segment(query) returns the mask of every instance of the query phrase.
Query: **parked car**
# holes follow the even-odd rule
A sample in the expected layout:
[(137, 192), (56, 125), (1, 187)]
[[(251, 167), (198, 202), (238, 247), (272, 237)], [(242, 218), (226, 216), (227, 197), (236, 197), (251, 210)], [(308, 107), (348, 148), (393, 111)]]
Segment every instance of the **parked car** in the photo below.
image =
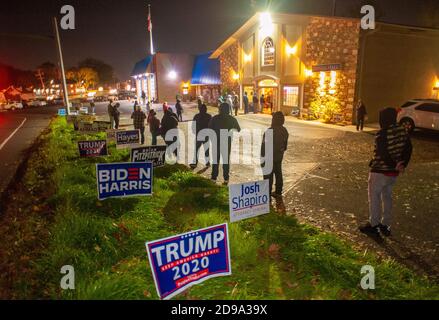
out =
[(0, 104), (0, 110), (8, 110), (23, 109), (23, 104), (20, 102), (6, 102), (8, 103), (4, 103)]
[(407, 102), (401, 106), (398, 110), (398, 121), (409, 133), (413, 132), (415, 128), (435, 130), (439, 130), (439, 100), (433, 99), (414, 99)]
[(33, 107), (46, 106), (47, 104), (47, 102), (43, 100), (32, 100), (27, 102), (27, 105)]

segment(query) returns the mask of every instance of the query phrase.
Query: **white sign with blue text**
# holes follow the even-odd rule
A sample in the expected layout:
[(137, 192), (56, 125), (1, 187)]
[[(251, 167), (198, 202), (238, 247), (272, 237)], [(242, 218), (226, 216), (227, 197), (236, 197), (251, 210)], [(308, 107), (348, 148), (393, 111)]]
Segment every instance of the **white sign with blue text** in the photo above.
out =
[(230, 185), (229, 190), (230, 222), (235, 222), (246, 219), (269, 213), (270, 209), (269, 182), (268, 180), (240, 184)]

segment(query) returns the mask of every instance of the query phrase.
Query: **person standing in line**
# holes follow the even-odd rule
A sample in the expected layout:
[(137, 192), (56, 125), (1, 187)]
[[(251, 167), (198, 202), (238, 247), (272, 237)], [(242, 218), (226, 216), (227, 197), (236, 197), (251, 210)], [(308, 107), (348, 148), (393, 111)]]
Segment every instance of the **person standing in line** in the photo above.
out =
[(263, 93), (260, 98), (260, 107), (261, 113), (264, 113), (265, 103), (265, 96)]
[(181, 101), (178, 99), (175, 106), (177, 115), (177, 119), (181, 122), (183, 121), (182, 112), (183, 114), (183, 108), (181, 104)]
[(107, 111), (111, 125), (111, 129), (114, 129), (115, 127), (114, 111), (114, 107), (113, 102), (114, 101), (110, 100), (108, 105), (107, 107)]
[(239, 104), (239, 96), (235, 94), (234, 93), (233, 100), (233, 105), (235, 116), (238, 116), (239, 106), (240, 102)]
[(244, 94), (243, 100), (244, 108), (244, 114), (248, 114), (249, 110), (249, 99), (246, 91)]
[[(233, 115), (233, 99), (231, 94), (228, 94), (227, 97), (226, 102), (228, 103), (229, 107), (229, 114), (232, 115)], [(234, 93), (233, 94), (234, 96)]]
[[(167, 134), (169, 130), (176, 129), (178, 126), (178, 120), (177, 116), (167, 104), (165, 102), (164, 107), (164, 114), (161, 123), (161, 133), (162, 137), (165, 141), (165, 142), (168, 147), (177, 141), (177, 137), (174, 137), (173, 140), (166, 140), (166, 134)], [(174, 152), (175, 156), (178, 157), (178, 153), (177, 148)]]
[(142, 90), (141, 97), (143, 106), (144, 105), (146, 104), (146, 95), (145, 91)]
[(363, 131), (364, 126), (365, 118), (367, 114), (367, 110), (365, 105), (362, 100), (359, 100), (358, 103), (356, 110), (357, 126), (357, 131)]
[(119, 129), (120, 117), (120, 113), (119, 109), (120, 105), (121, 104), (117, 103), (114, 106), (114, 115), (113, 113), (115, 125), (115, 129)]
[[(203, 103), (199, 108), (199, 113), (195, 115), (193, 119), (195, 126), (195, 134), (197, 138), (199, 133), (203, 130), (209, 128), (209, 124), (212, 117), (207, 111), (207, 106)], [(195, 164), (190, 165), (192, 169), (196, 169), (199, 159), (198, 153), (202, 145), (204, 145), (205, 153), (206, 167), (210, 167), (209, 154), (209, 139), (208, 137), (203, 141), (196, 141), (195, 160)]]
[[(221, 135), (221, 130), (225, 130), (229, 131), (235, 130), (239, 132), (241, 129), (238, 122), (235, 117), (230, 115), (230, 107), (228, 103), (224, 103), (220, 105), (219, 114), (212, 118), (209, 124), (209, 129), (211, 129), (215, 132), (217, 139), (216, 145), (212, 145), (213, 151), (213, 155), (212, 172), (211, 177), (212, 181), (216, 181), (218, 177), (219, 173), (219, 166), (220, 158), (222, 158), (223, 163), (222, 167), (223, 169), (224, 185), (228, 185), (229, 181), (230, 163), (230, 158), (232, 138), (230, 135), (227, 135), (227, 140), (222, 142)], [(225, 150), (221, 148), (221, 144), (226, 146)]]
[(95, 115), (96, 108), (94, 100), (91, 100), (90, 104), (91, 112), (92, 115)]
[[(281, 198), (283, 190), (283, 182), (282, 163), (285, 151), (287, 150), (289, 135), (288, 130), (284, 127), (285, 117), (282, 112), (275, 112), (272, 117), (272, 122), (271, 126), (264, 134), (261, 149), (261, 165), (266, 166), (266, 160), (273, 161), (273, 163), (271, 172), (264, 172), (264, 179), (269, 181), (269, 192), (272, 197)], [(266, 137), (268, 130), (272, 130), (273, 138), (273, 153), (271, 158), (269, 154), (266, 159)], [(275, 188), (275, 192), (272, 193), (274, 178), (276, 179)]]
[(141, 135), (141, 144), (143, 145), (145, 141), (145, 134), (144, 136), (145, 130), (145, 122), (146, 116), (144, 112), (141, 109), (140, 105), (136, 105), (135, 110), (131, 115), (131, 119), (133, 119), (133, 123), (134, 129), (139, 130)]
[(256, 92), (253, 95), (253, 99), (252, 97), (253, 103), (253, 113), (256, 114), (258, 113), (259, 109), (259, 100), (257, 95)]
[(385, 236), (391, 236), (392, 210), (392, 191), (398, 176), (404, 172), (410, 161), (412, 153), (412, 146), (409, 134), (407, 133), (405, 129), (397, 124), (397, 111), (393, 108), (386, 108), (381, 111), (379, 115), (379, 120), (381, 128), (376, 136), (374, 156), (370, 163), (370, 170), (368, 182), (369, 214), (369, 222), (359, 227), (361, 232), (377, 236), (380, 233)]
[(156, 117), (156, 113), (154, 110), (150, 110), (148, 116), (147, 122), (148, 122), (150, 132), (152, 137), (152, 142), (150, 143), (154, 146), (158, 145), (157, 144), (157, 138), (160, 133), (160, 120)]

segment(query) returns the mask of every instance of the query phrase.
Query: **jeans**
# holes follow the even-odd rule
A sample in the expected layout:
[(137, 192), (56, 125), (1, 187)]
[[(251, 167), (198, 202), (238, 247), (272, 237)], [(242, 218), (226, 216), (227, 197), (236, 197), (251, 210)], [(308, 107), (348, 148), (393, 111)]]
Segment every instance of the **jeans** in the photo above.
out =
[(150, 143), (154, 146), (158, 145), (157, 144), (157, 138), (158, 134), (156, 133), (151, 133), (152, 137), (152, 142)]
[(264, 180), (269, 180), (269, 189), (270, 195), (272, 192), (272, 188), (274, 180), (274, 176), (276, 180), (275, 189), (275, 193), (279, 195), (281, 195), (283, 190), (283, 182), (282, 165), (282, 161), (274, 161), (273, 164), (273, 169), (271, 173), (272, 174), (266, 175), (264, 176)]
[(141, 139), (141, 144), (143, 145), (145, 141), (145, 137), (144, 132), (145, 132), (145, 128), (144, 127), (142, 128), (137, 129), (140, 131)]
[(375, 227), (381, 223), (385, 225), (390, 227), (392, 220), (392, 191), (398, 177), (387, 176), (383, 174), (371, 172), (369, 175), (368, 186), (369, 208), (370, 220), (370, 224)]
[(363, 131), (364, 125), (364, 119), (365, 121), (364, 117), (360, 118), (357, 118), (357, 131), (361, 130), (362, 131)]
[(230, 144), (227, 151), (220, 152), (220, 146), (218, 143), (217, 147), (216, 158), (213, 158), (212, 171), (211, 177), (214, 181), (218, 178), (219, 172), (219, 166), (221, 155), (223, 159), (222, 169), (223, 167), (223, 177), (225, 181), (229, 181), (230, 164), (230, 160), (231, 146)]
[(206, 163), (207, 165), (210, 161), (209, 154), (209, 145), (210, 145), (208, 140), (204, 142), (202, 141), (197, 141), (196, 144), (195, 164), (198, 164), (199, 158), (198, 153), (199, 155), (199, 149), (200, 149), (202, 145), (204, 145), (205, 151), (205, 157)]

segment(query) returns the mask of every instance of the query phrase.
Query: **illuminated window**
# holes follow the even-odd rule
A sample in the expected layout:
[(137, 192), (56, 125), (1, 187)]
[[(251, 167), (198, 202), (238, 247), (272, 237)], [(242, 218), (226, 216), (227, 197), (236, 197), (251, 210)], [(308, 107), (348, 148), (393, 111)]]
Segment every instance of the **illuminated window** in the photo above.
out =
[(298, 107), (299, 105), (299, 87), (297, 86), (284, 86), (283, 89), (283, 104), (284, 106), (293, 107)]
[(262, 48), (262, 66), (274, 66), (275, 64), (275, 47), (272, 38), (268, 37), (263, 41)]

